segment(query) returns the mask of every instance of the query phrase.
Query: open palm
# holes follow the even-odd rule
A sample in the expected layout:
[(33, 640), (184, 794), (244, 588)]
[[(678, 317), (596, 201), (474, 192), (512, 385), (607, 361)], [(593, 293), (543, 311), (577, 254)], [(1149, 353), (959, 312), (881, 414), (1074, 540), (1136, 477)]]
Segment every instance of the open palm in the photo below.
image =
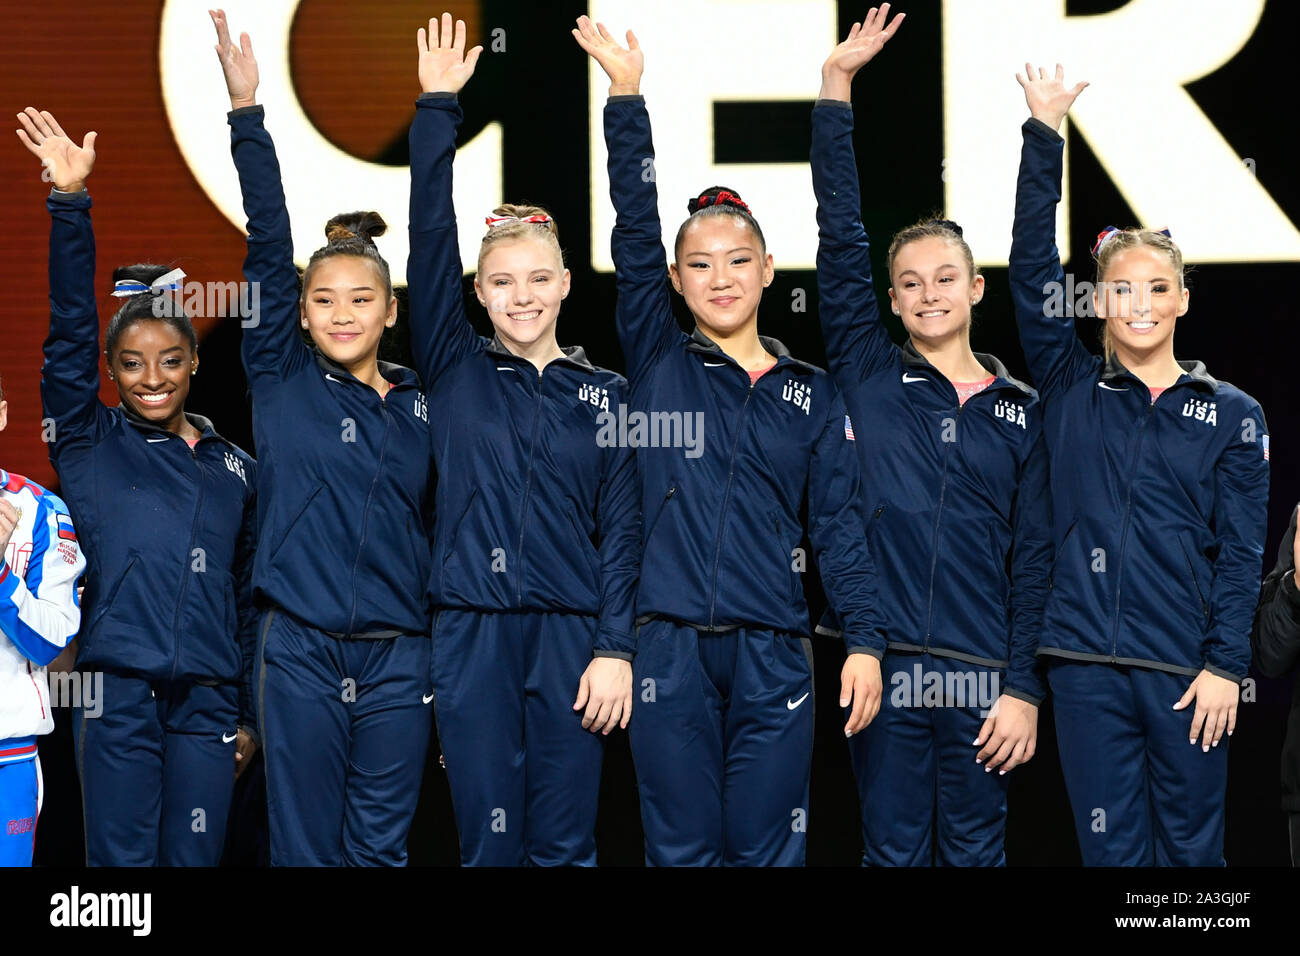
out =
[(628, 47), (624, 48), (612, 36), (603, 23), (593, 23), (586, 15), (577, 18), (577, 28), (571, 31), (582, 49), (595, 59), (609, 77), (612, 88), (637, 88), (644, 69), (644, 57), (634, 34), (629, 30), (626, 35)]
[(473, 74), (483, 48), (478, 45), (465, 54), (466, 26), (464, 21), (457, 20), (453, 29), (451, 13), (442, 13), (441, 31), (436, 18), (430, 18), (427, 31), (421, 27), (417, 33), (418, 75), (423, 92), (459, 92)]
[(891, 4), (885, 3), (879, 8), (872, 7), (863, 23), (854, 23), (846, 39), (835, 47), (824, 65), (823, 70), (835, 70), (848, 74), (850, 78), (876, 55), (901, 26), (906, 14), (899, 13), (886, 25)]
[(219, 9), (209, 11), (217, 33), (218, 41), (215, 48), (223, 69), (229, 95), (233, 106), (237, 108), (254, 104), (259, 78), (258, 66), (253, 52), (251, 39), (247, 33), (240, 33), (240, 44), (237, 48), (231, 39), (225, 12)]
[(1083, 80), (1068, 90), (1064, 84), (1064, 71), (1061, 64), (1057, 64), (1054, 76), (1049, 76), (1046, 70), (1040, 67), (1035, 71), (1031, 64), (1026, 63), (1026, 76), (1016, 75), (1017, 80), (1024, 90), (1027, 104), (1033, 117), (1057, 129), (1077, 97), (1089, 84)]
[(53, 115), (47, 111), (40, 111), (28, 106), (17, 118), (23, 128), (16, 131), (25, 146), (42, 161), (57, 188), (67, 191), (80, 189), (93, 168), (96, 156), (94, 146), (97, 135), (94, 131), (86, 133), (81, 146), (77, 146), (66, 134)]

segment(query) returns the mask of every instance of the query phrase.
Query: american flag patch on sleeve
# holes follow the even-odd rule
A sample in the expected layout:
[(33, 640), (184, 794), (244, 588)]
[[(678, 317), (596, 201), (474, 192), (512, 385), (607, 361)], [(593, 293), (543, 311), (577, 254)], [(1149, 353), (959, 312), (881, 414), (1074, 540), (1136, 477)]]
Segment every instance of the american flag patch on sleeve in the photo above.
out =
[(1265, 434), (1262, 437), (1263, 457), (1265, 461), (1269, 461), (1269, 435)]
[[(850, 417), (846, 413), (844, 422), (845, 438), (848, 440), (855, 441), (855, 437)], [(1267, 444), (1266, 447), (1266, 456), (1267, 454)]]
[(63, 540), (67, 540), (75, 542), (77, 539), (71, 519), (68, 515), (58, 513), (56, 516), (58, 531), (58, 537)]

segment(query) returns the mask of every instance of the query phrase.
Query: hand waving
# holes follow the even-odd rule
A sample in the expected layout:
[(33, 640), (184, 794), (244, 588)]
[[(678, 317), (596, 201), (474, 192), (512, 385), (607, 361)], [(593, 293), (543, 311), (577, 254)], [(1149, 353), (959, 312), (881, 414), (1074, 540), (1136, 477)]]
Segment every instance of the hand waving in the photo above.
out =
[(1017, 73), (1016, 78), (1022, 87), (1032, 116), (1059, 131), (1060, 124), (1078, 96), (1090, 83), (1082, 81), (1070, 90), (1065, 88), (1063, 67), (1057, 63), (1054, 77), (1049, 77), (1046, 70), (1040, 67), (1035, 71), (1031, 64), (1026, 63), (1026, 78)]
[(215, 48), (223, 69), (232, 109), (255, 105), (255, 95), (259, 80), (258, 66), (254, 56), (250, 36), (241, 32), (239, 48), (232, 43), (224, 10), (208, 10), (217, 32), (218, 41)]
[(572, 32), (579, 45), (601, 66), (611, 80), (610, 95), (634, 94), (639, 93), (639, 84), (644, 68), (644, 58), (635, 35), (630, 29), (626, 35), (628, 47), (624, 48), (613, 38), (603, 23), (594, 23), (585, 15), (577, 19), (578, 26)]
[(435, 18), (429, 20), (427, 34), (425, 28), (419, 28), (417, 36), (418, 74), (422, 92), (459, 92), (473, 74), (478, 60), (483, 50), (482, 46), (476, 46), (465, 55), (466, 26), (463, 20), (456, 20), (453, 41), (452, 14), (444, 12), (441, 19), (441, 31)]
[(96, 155), (94, 147), (97, 132), (87, 132), (80, 148), (69, 138), (51, 113), (28, 107), (16, 116), (23, 128), (16, 131), (25, 146), (38, 157), (49, 172), (56, 188), (67, 193), (83, 190), (85, 180), (93, 169)]
[(836, 99), (846, 101), (850, 98), (851, 81), (858, 71), (875, 56), (899, 29), (906, 15), (900, 12), (886, 25), (891, 4), (885, 3), (878, 8), (872, 7), (862, 24), (854, 23), (846, 39), (836, 46), (822, 67), (823, 84), (820, 98)]

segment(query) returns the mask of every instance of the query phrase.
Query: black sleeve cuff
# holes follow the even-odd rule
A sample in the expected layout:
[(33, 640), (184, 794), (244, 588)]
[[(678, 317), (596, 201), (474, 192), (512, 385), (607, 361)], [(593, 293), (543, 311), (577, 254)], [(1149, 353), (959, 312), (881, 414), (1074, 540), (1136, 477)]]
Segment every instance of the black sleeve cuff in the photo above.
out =
[(423, 101), (447, 99), (458, 100), (458, 94), (451, 91), (433, 91), (421, 93), (417, 98), (417, 103)]
[(644, 94), (620, 94), (618, 95), (612, 95), (607, 98), (607, 105), (620, 102), (632, 102), (637, 101), (644, 102)]
[(833, 108), (840, 108), (852, 110), (852, 102), (826, 98), (820, 98), (815, 101), (814, 108), (820, 108), (824, 107)]
[(1027, 132), (1032, 131), (1041, 136), (1044, 136), (1056, 142), (1063, 142), (1063, 137), (1054, 129), (1042, 121), (1031, 116), (1024, 124), (1022, 128)]
[(1205, 670), (1221, 678), (1229, 680), (1239, 685), (1243, 682), (1244, 678), (1242, 675), (1235, 674), (1217, 666), (1207, 662), (1202, 666)]
[(632, 653), (605, 649), (597, 649), (593, 651), (593, 659), (598, 658), (611, 658), (631, 662), (634, 656)]
[(253, 105), (239, 108), (228, 111), (228, 120), (237, 117), (245, 115), (264, 114), (264, 106), (260, 104)]

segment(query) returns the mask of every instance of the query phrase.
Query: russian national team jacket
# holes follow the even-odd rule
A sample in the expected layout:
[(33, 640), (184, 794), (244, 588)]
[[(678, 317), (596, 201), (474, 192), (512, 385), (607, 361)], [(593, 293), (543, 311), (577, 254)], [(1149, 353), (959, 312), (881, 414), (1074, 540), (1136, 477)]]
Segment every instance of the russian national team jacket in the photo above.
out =
[(257, 728), (251, 684), (256, 625), (250, 576), (256, 535), (256, 468), (252, 457), (217, 434), (209, 420), (191, 413), (186, 417), (202, 435), (193, 449), (181, 438), (122, 407), (106, 408), (99, 400), (99, 324), (94, 291), (95, 250), (88, 194), (53, 194), (46, 202), (52, 217), (49, 265), (51, 315), (41, 382), (44, 412), (54, 425), (49, 457), (59, 476), (62, 495), (75, 519), (87, 563), (77, 667), (82, 670), (110, 670), (152, 679), (239, 682), (239, 723), (251, 732)]
[(232, 149), (248, 221), (245, 280), (259, 284), (260, 314), (244, 324), (242, 352), (252, 394), (255, 438), (260, 464), (259, 512), (261, 535), (254, 572), (256, 597), (335, 637), (383, 638), (403, 634), (428, 635), (430, 622), (425, 594), (430, 564), (430, 446), (426, 397), (413, 371), (380, 361), (380, 373), (393, 385), (385, 397), (304, 343), (299, 333), (299, 277), (294, 265), (292, 237), (274, 145), (263, 124), (261, 105), (231, 111)]
[(654, 154), (649, 119), (642, 96), (611, 96), (603, 114), (611, 195), (617, 214), (612, 240), (618, 291), (617, 323), (633, 393), (627, 433), (637, 444), (644, 528), (637, 615), (663, 617), (707, 631), (746, 626), (804, 635), (811, 631), (797, 550), (803, 534), (799, 510), (807, 499), (808, 532), (828, 598), (844, 624), (843, 635), (848, 651), (883, 656), (885, 641), (877, 611), (872, 562), (863, 537), (858, 466), (851, 423), (834, 382), (826, 372), (791, 356), (781, 342), (761, 336), (763, 347), (778, 360), (754, 385), (747, 372), (698, 329), (688, 336), (677, 325), (671, 309), (655, 181), (643, 174)]
[(18, 510), (18, 523), (0, 557), (0, 765), (33, 758), (37, 752), (36, 736), (48, 733), (54, 728), (46, 668), (76, 637), (80, 622), (80, 608), (75, 585), (86, 566), (67, 507), (62, 500), (33, 481), (0, 469), (0, 498)]
[(627, 398), (624, 378), (590, 364), (581, 348), (570, 348), (540, 371), (529, 361), (474, 333), (465, 314), (457, 226), (451, 197), (456, 132), (464, 116), (454, 94), (427, 93), (420, 97), (411, 130), (410, 259), (407, 271), (412, 329), (420, 373), (428, 386), (434, 457), (438, 472), (433, 565), (430, 588), (434, 606), (491, 611), (551, 611), (599, 617), (594, 655), (630, 659), (634, 650), (633, 621), (640, 530), (635, 463), (631, 450), (605, 439)]
[(1013, 378), (995, 356), (976, 353), (982, 366), (997, 376), (991, 385), (961, 405), (953, 386), (908, 343), (896, 347), (881, 321), (873, 285), (869, 241), (860, 217), (858, 174), (853, 147), (853, 110), (849, 104), (823, 99), (813, 108), (811, 165), (818, 206), (819, 242), (817, 265), (821, 321), (831, 373), (838, 383), (857, 433), (856, 445), (862, 468), (862, 504), (889, 649), (930, 653), (1006, 670), (1003, 692), (1037, 704), (1046, 694), (1035, 658), (1051, 560), (1048, 466), (1038, 394)]
[(1179, 362), (1185, 373), (1153, 403), (1147, 386), (1113, 357), (1105, 361), (1089, 353), (1076, 337), (1071, 303), (1059, 294), (1066, 280), (1054, 239), (1056, 206), (1061, 196), (1063, 139), (1047, 125), (1033, 118), (1025, 122), (1009, 272), (1021, 339), (1031, 373), (1043, 399), (1050, 462), (1055, 560), (1038, 653), (1069, 659), (1135, 665), (1193, 676), (1203, 669), (1240, 683), (1250, 664), (1250, 632), (1259, 591), (1269, 482), (1267, 427), (1260, 404), (1239, 389), (1211, 377), (1200, 362)]

